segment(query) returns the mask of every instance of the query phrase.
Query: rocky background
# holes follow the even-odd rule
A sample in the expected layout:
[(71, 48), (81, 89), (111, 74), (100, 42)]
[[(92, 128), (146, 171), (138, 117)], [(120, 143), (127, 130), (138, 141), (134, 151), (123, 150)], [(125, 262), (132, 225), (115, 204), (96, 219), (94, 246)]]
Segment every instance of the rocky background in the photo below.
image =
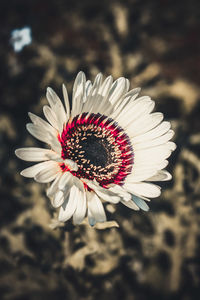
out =
[[(106, 300), (185, 299), (199, 299), (200, 289), (200, 109), (199, 93), (200, 73), (200, 9), (198, 0), (162, 0), (158, 1), (148, 0), (101, 1), (89, 0), (78, 1), (74, 0), (1, 0), (0, 6), (0, 201), (0, 300), (53, 300), (57, 299), (84, 300), (102, 299)], [(107, 75), (112, 74), (115, 78), (122, 76), (129, 78), (133, 87), (142, 86), (142, 95), (150, 95), (156, 102), (156, 110), (163, 112), (176, 132), (175, 141), (178, 147), (170, 159), (169, 171), (173, 173), (173, 180), (168, 183), (162, 183), (163, 192), (160, 198), (152, 200), (150, 204), (151, 212), (135, 212), (121, 205), (113, 206), (107, 205), (107, 216), (110, 221), (116, 220), (120, 227), (100, 226), (92, 229), (86, 224), (75, 227), (69, 222), (63, 227), (51, 229), (55, 212), (45, 194), (45, 186), (20, 176), (18, 172), (30, 164), (18, 160), (14, 154), (14, 150), (19, 147), (41, 145), (26, 132), (25, 125), (29, 120), (26, 112), (30, 111), (42, 116), (42, 106), (46, 103), (45, 94), (47, 86), (52, 86), (60, 96), (62, 82), (66, 83), (70, 93), (75, 75), (82, 69), (91, 80), (100, 71)], [(11, 39), (11, 34), (14, 29), (20, 29), (26, 26), (30, 27), (32, 42), (16, 53), (13, 47), (15, 40)]]

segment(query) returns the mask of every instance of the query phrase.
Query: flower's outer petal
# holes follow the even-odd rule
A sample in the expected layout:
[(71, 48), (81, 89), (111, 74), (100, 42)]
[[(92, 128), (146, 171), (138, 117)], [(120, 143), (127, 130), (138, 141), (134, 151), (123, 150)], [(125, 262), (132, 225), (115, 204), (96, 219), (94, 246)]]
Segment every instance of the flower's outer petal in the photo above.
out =
[[(107, 98), (108, 98), (109, 91), (113, 81), (112, 76), (108, 76), (110, 77), (107, 77), (100, 87), (97, 94), (94, 94), (96, 95), (90, 97), (90, 103), (89, 101), (90, 106), (87, 107), (89, 107), (89, 111), (93, 113), (99, 113), (105, 115), (110, 115), (111, 111), (113, 111), (113, 105), (109, 102)], [(84, 110), (88, 109), (86, 107), (85, 105)], [(91, 104), (92, 102), (92, 106)], [(93, 97), (93, 100), (92, 98)]]
[(60, 207), (63, 203), (64, 201), (64, 193), (61, 191), (57, 191), (57, 192), (51, 201), (52, 206), (56, 208)]
[(133, 146), (135, 150), (140, 150), (148, 148), (151, 148), (157, 146), (162, 145), (169, 141), (173, 136), (174, 135), (174, 131), (173, 130), (169, 130), (168, 132), (163, 135), (159, 137), (149, 141), (145, 141), (137, 144)]
[(57, 162), (53, 161), (49, 161), (49, 163), (46, 168), (42, 170), (38, 173), (36, 175), (34, 178), (37, 182), (45, 183), (53, 181), (56, 177), (59, 171), (60, 173), (60, 168)]
[(73, 177), (73, 175), (69, 172), (64, 172), (61, 177), (58, 185), (59, 190), (60, 190), (64, 191), (69, 184), (71, 184), (70, 181), (72, 181)]
[(159, 137), (166, 133), (170, 130), (171, 126), (170, 122), (164, 121), (163, 122), (153, 129), (145, 133), (135, 137), (131, 139), (131, 142), (135, 145), (139, 143), (149, 141)]
[(145, 96), (140, 98), (139, 98), (132, 103), (132, 102), (127, 105), (122, 111), (116, 119), (119, 124), (121, 124), (124, 129), (126, 129), (128, 127), (133, 127), (134, 125), (134, 129), (137, 125), (137, 121), (138, 123), (140, 119), (141, 120), (138, 126), (139, 126), (142, 121), (142, 120), (146, 119), (148, 114), (149, 114), (153, 111), (155, 104), (155, 102), (150, 99), (150, 97)]
[(51, 144), (51, 137), (50, 133), (45, 130), (40, 128), (40, 126), (30, 123), (29, 123), (25, 125), (27, 126), (26, 127), (29, 133), (32, 135), (37, 139), (43, 142), (47, 142), (45, 143)]
[(90, 212), (92, 217), (94, 218), (95, 222), (104, 222), (106, 221), (106, 217), (104, 209), (102, 203), (97, 195), (93, 192), (88, 192), (90, 193), (88, 197), (87, 196), (88, 202), (88, 208)]
[[(89, 113), (95, 113), (95, 114), (99, 113), (103, 115), (109, 115), (113, 108), (113, 107), (108, 101), (104, 99), (101, 95), (97, 94), (98, 95), (92, 96), (93, 98), (93, 103), (89, 111)], [(92, 99), (91, 100), (92, 102)]]
[(137, 150), (136, 149), (134, 153), (135, 155), (134, 160), (135, 158), (135, 169), (133, 164), (133, 172), (135, 172), (136, 167), (136, 163), (137, 165), (141, 164), (145, 164), (145, 162), (148, 166), (150, 162), (151, 164), (156, 163), (161, 163), (162, 161), (167, 159), (171, 154), (171, 148), (170, 150), (171, 144), (168, 144), (169, 142), (168, 143), (154, 147), (145, 149)]
[(49, 160), (54, 157), (57, 157), (57, 154), (53, 151), (48, 149), (29, 147), (25, 148), (20, 148), (16, 150), (15, 151), (16, 156), (21, 159), (27, 161), (34, 161), (32, 162), (44, 161)]
[(75, 211), (77, 207), (78, 195), (78, 188), (76, 186), (72, 186), (72, 187), (69, 194), (67, 196), (67, 200), (66, 198), (63, 204), (60, 209), (59, 213), (58, 220), (62, 222), (65, 222), (71, 218)]
[(54, 91), (49, 87), (48, 86), (46, 96), (53, 111), (55, 112), (57, 119), (59, 130), (59, 132), (62, 132), (63, 128), (63, 126), (66, 122), (67, 121), (66, 114), (65, 110), (62, 103), (60, 99)]
[(149, 209), (149, 207), (144, 200), (143, 200), (139, 197), (135, 195), (132, 195), (132, 199), (135, 204), (140, 208), (145, 211), (148, 211)]
[(113, 80), (112, 76), (108, 76), (104, 81), (100, 87), (98, 91), (98, 95), (99, 94), (104, 98), (107, 100), (107, 97), (109, 93), (110, 89), (112, 85)]
[(85, 86), (86, 80), (85, 75), (83, 72), (79, 72), (75, 80), (73, 88), (72, 105), (71, 117), (73, 117), (81, 113), (82, 111), (83, 102), (83, 98), (85, 91)]
[[(160, 161), (155, 158), (154, 159), (150, 160), (152, 159), (141, 161), (143, 160), (136, 160), (134, 163), (134, 165), (132, 171), (132, 175), (130, 175), (130, 176), (137, 175), (139, 174), (137, 173), (143, 173), (153, 170), (161, 170), (165, 168), (168, 164), (168, 161), (164, 159), (160, 160)], [(126, 177), (129, 178), (129, 176), (129, 175)]]
[(156, 175), (153, 176), (145, 180), (148, 181), (167, 181), (172, 179), (172, 175), (167, 171), (165, 170), (161, 170), (157, 172)]
[(85, 91), (83, 99), (83, 103), (85, 103), (87, 100), (87, 98), (91, 90), (92, 86), (92, 84), (90, 80), (87, 80), (85, 86)]
[(69, 102), (68, 93), (65, 85), (63, 83), (62, 87), (63, 95), (64, 96), (64, 100), (66, 111), (66, 121), (68, 121), (70, 116), (70, 106)]
[(50, 145), (53, 150), (58, 153), (62, 152), (61, 151), (61, 146), (59, 142), (51, 132), (47, 132), (45, 129), (40, 127), (40, 126), (30, 123), (26, 124), (26, 126), (29, 133), (35, 137), (37, 139)]
[(48, 121), (55, 129), (59, 130), (59, 128), (56, 115), (54, 111), (47, 105), (46, 104), (43, 108), (43, 112), (45, 116)]
[(166, 144), (172, 152), (173, 151), (176, 149), (176, 144), (175, 143), (170, 141), (171, 142), (169, 142)]
[(98, 196), (103, 200), (113, 203), (117, 203), (121, 200), (120, 199), (119, 195), (108, 189), (106, 189), (100, 186), (89, 180), (84, 179), (85, 183), (92, 189), (93, 189)]
[(78, 178), (75, 176), (73, 176), (73, 183), (80, 191), (84, 192), (85, 191), (83, 182)]
[(143, 195), (141, 196), (152, 198), (160, 196), (161, 192), (161, 188), (159, 186), (149, 183), (141, 182), (139, 183), (125, 183), (124, 185), (124, 189), (125, 189), (131, 193), (134, 194)]
[(143, 115), (132, 123), (131, 126), (130, 126), (126, 129), (128, 134), (130, 138), (132, 138), (136, 136), (144, 133), (154, 128), (158, 125), (160, 124), (163, 119), (163, 114), (158, 112), (150, 114), (148, 114), (143, 116)]
[(129, 201), (131, 198), (131, 194), (126, 191), (125, 189), (120, 186), (116, 184), (114, 185), (108, 189), (109, 191), (113, 192), (117, 195), (118, 195), (122, 198), (123, 198), (124, 201)]
[[(52, 163), (52, 161), (44, 161), (46, 162), (39, 163), (27, 168), (20, 172), (21, 175), (25, 177), (32, 178), (36, 176), (40, 171), (44, 170), (48, 167), (51, 167)], [(54, 161), (53, 163), (55, 163)]]
[(77, 199), (77, 206), (73, 216), (73, 223), (76, 224), (80, 224), (83, 220), (85, 218), (86, 212), (86, 192), (84, 191), (80, 191), (79, 189)]
[(134, 165), (132, 169), (132, 173), (126, 176), (125, 181), (126, 183), (130, 182), (133, 183), (143, 181), (148, 179), (153, 176), (157, 174), (158, 171), (163, 169), (168, 165), (168, 161), (166, 160), (161, 160), (161, 162), (155, 161), (155, 163), (152, 159), (152, 161), (149, 160), (146, 164), (141, 162), (141, 161), (135, 165)]
[(89, 94), (86, 101), (85, 102), (82, 109), (82, 112), (88, 112), (92, 113), (96, 111), (96, 107), (98, 106), (98, 103), (101, 98), (102, 101), (103, 97), (99, 94), (98, 93), (99, 89), (101, 85), (102, 79), (102, 75), (100, 72), (96, 77), (94, 81), (94, 83), (90, 89)]
[(55, 179), (47, 190), (46, 193), (48, 197), (51, 197), (56, 194), (57, 190), (58, 190), (58, 186), (59, 182), (60, 179), (63, 174), (62, 172), (59, 172), (56, 177)]
[(71, 170), (76, 171), (78, 170), (78, 166), (76, 162), (70, 159), (66, 159), (62, 162), (66, 163), (64, 164), (67, 165)]
[(94, 82), (90, 91), (90, 93), (88, 97), (97, 95), (99, 93), (99, 89), (102, 84), (102, 80), (103, 76), (102, 73), (98, 73), (96, 77), (95, 78)]
[(121, 203), (128, 207), (128, 208), (138, 211), (140, 209), (132, 200), (132, 199), (128, 201), (121, 200)]
[(121, 98), (128, 90), (129, 86), (129, 81), (122, 77), (120, 77), (113, 83), (110, 89), (109, 96), (108, 94), (108, 99), (114, 107), (116, 104)]
[(110, 117), (113, 119), (117, 119), (117, 117), (119, 117), (121, 113), (127, 105), (134, 105), (135, 101), (135, 100), (139, 94), (141, 88), (135, 88), (127, 93), (122, 97), (121, 101), (118, 101), (118, 102), (114, 108), (115, 108)]
[(58, 131), (47, 122), (41, 118), (34, 114), (30, 112), (28, 114), (30, 118), (33, 123), (33, 124), (37, 125), (43, 129), (44, 129), (51, 134), (56, 137), (57, 137), (58, 133)]
[(126, 177), (125, 181), (128, 182), (135, 183), (139, 182), (144, 181), (153, 176), (157, 173), (157, 170), (153, 169), (149, 170), (146, 170), (144, 173), (141, 169), (141, 172), (137, 172), (137, 174), (131, 174), (131, 175)]
[(94, 226), (96, 224), (96, 220), (92, 214), (89, 207), (88, 208), (88, 219), (90, 226)]

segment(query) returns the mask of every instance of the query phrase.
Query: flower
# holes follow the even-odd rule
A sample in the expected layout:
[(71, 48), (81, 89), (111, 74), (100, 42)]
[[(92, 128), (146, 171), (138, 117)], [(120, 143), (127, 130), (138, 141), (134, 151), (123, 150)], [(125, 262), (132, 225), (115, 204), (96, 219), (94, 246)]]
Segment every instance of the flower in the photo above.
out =
[(29, 112), (32, 123), (27, 124), (27, 129), (35, 138), (48, 144), (51, 149), (35, 148), (34, 147), (17, 149), (15, 153), (21, 159), (27, 161), (40, 162), (22, 171), (21, 175), (34, 178), (37, 182), (46, 183), (52, 182), (47, 191), (47, 195), (55, 208), (60, 208), (58, 218), (62, 223), (73, 217), (74, 224), (80, 224), (87, 214), (90, 226), (106, 221), (106, 216), (102, 202), (106, 201), (115, 204), (120, 202), (131, 209), (149, 211), (146, 201), (150, 198), (158, 197), (162, 191), (159, 186), (150, 182), (171, 180), (171, 175), (164, 169), (168, 163), (167, 159), (176, 147), (174, 142), (169, 141), (174, 135), (169, 122), (163, 120), (163, 113), (152, 113), (155, 103), (147, 96), (137, 98), (141, 88), (136, 88), (129, 91), (129, 80), (122, 77), (113, 82), (112, 76), (107, 77), (103, 82), (101, 73), (97, 75), (93, 84), (86, 80), (84, 72), (78, 72), (73, 88), (71, 113), (66, 87), (63, 83), (63, 92), (65, 108), (57, 95), (51, 88), (47, 88), (47, 98), (49, 106), (45, 105), (42, 110), (48, 122)]

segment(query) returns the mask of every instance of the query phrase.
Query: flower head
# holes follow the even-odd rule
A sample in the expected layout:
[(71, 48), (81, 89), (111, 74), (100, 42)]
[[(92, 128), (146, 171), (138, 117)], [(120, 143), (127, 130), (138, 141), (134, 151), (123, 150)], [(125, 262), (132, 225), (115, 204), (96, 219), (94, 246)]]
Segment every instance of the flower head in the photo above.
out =
[(139, 87), (129, 91), (129, 81), (123, 77), (114, 81), (110, 75), (103, 82), (101, 73), (97, 75), (93, 84), (86, 80), (84, 72), (79, 72), (77, 76), (73, 87), (72, 106), (71, 112), (66, 88), (63, 84), (63, 92), (65, 108), (57, 95), (51, 88), (47, 88), (47, 98), (49, 106), (45, 105), (43, 109), (47, 122), (34, 114), (28, 113), (32, 123), (27, 124), (27, 130), (37, 139), (49, 145), (50, 149), (36, 148), (22, 148), (16, 150), (16, 155), (20, 158), (27, 161), (40, 162), (22, 171), (21, 175), (34, 178), (38, 182), (47, 183), (52, 182), (47, 191), (47, 195), (50, 199), (53, 206), (60, 209), (58, 218), (62, 223), (73, 217), (74, 224), (80, 224), (87, 214), (90, 225), (106, 221), (106, 216), (102, 202), (121, 203), (132, 209), (137, 210), (141, 209), (147, 211), (150, 207), (145, 203), (151, 198), (158, 197), (161, 191), (159, 186), (150, 182), (171, 180), (171, 175), (164, 169), (168, 163), (167, 159), (176, 147), (174, 143), (169, 141), (174, 133), (170, 128), (170, 123), (163, 120), (163, 113), (152, 113), (155, 103), (147, 96), (137, 98), (140, 91)]

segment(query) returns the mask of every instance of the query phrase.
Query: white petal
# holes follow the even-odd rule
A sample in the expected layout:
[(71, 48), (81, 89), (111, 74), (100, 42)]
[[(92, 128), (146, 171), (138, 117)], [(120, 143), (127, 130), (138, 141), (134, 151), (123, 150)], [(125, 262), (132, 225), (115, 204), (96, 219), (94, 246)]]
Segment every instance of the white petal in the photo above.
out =
[(89, 94), (86, 101), (85, 102), (82, 109), (82, 112), (95, 112), (96, 106), (98, 103), (99, 99), (100, 99), (104, 98), (100, 95), (98, 95), (98, 92), (101, 85), (102, 79), (102, 75), (100, 72), (96, 77), (94, 83), (91, 88), (89, 92)]
[(95, 220), (97, 222), (104, 222), (106, 221), (106, 217), (104, 209), (102, 203), (98, 197), (94, 192), (88, 192), (90, 193), (88, 197), (88, 209), (89, 209), (92, 216)]
[(37, 139), (41, 141), (45, 142), (50, 145), (55, 152), (60, 153), (61, 151), (61, 145), (58, 139), (49, 132), (48, 132), (44, 129), (37, 125), (35, 125), (31, 123), (27, 124), (26, 123), (26, 127), (30, 134), (34, 136)]
[(71, 185), (71, 182), (73, 178), (73, 175), (69, 172), (64, 172), (61, 177), (59, 182), (58, 187), (59, 189), (64, 191), (65, 190), (67, 186)]
[(28, 148), (21, 148), (16, 150), (15, 153), (17, 157), (23, 160), (27, 161), (31, 161), (35, 162), (40, 161), (45, 161), (50, 159), (54, 154), (56, 157), (56, 153), (54, 151), (47, 149), (40, 148), (28, 147), (30, 148), (26, 147)]
[(112, 191), (108, 189), (106, 189), (100, 186), (89, 180), (84, 179), (85, 183), (92, 189), (93, 189), (98, 196), (102, 199), (109, 202), (114, 203), (118, 203), (120, 201), (120, 197), (115, 193)]
[(138, 125), (137, 126), (138, 122), (140, 125), (141, 121), (140, 120), (145, 118), (145, 116), (149, 114), (153, 111), (155, 104), (155, 102), (150, 99), (150, 97), (145, 96), (143, 97), (136, 99), (133, 104), (131, 101), (122, 111), (116, 119), (118, 123), (123, 125), (123, 128), (128, 128), (126, 127), (130, 126), (135, 129)]
[(51, 201), (53, 207), (57, 208), (61, 206), (63, 204), (64, 200), (64, 195), (62, 191), (58, 191), (55, 195)]
[(66, 113), (64, 109), (63, 105), (60, 99), (54, 91), (49, 87), (47, 89), (47, 93), (46, 95), (50, 105), (52, 109), (55, 113), (57, 118), (58, 128), (59, 126), (59, 131), (62, 132), (64, 123), (66, 123), (67, 119), (66, 117)]
[(114, 112), (111, 114), (111, 118), (113, 119), (116, 119), (118, 117), (128, 104), (131, 104), (131, 108), (133, 104), (134, 106), (134, 102), (138, 95), (141, 89), (142, 88), (135, 88), (124, 95), (121, 100), (121, 104), (118, 100), (117, 106), (116, 104)]
[(73, 220), (74, 224), (80, 224), (83, 220), (85, 218), (86, 212), (86, 195), (85, 191), (83, 192), (79, 190), (78, 192), (77, 199), (77, 206), (73, 216)]
[(166, 160), (164, 160), (160, 162), (159, 161), (155, 162), (150, 160), (145, 162), (140, 162), (137, 164), (133, 165), (132, 172), (131, 174), (126, 177), (125, 181), (128, 182), (137, 182), (141, 181), (146, 180), (151, 177), (157, 174), (158, 170), (162, 170), (164, 168), (168, 165), (168, 161)]
[(92, 86), (92, 84), (90, 80), (87, 80), (85, 86), (85, 92), (83, 100), (83, 102), (86, 102), (88, 96), (91, 90)]
[[(52, 163), (52, 161), (47, 161), (43, 162), (27, 168), (20, 172), (21, 175), (25, 177), (31, 178), (36, 176), (40, 171), (44, 170), (49, 167), (51, 167)], [(53, 163), (55, 163), (54, 161)]]
[(49, 161), (49, 163), (46, 168), (42, 170), (38, 173), (36, 175), (34, 178), (37, 182), (45, 183), (53, 181), (56, 177), (58, 173), (59, 171), (60, 173), (60, 168), (57, 162), (51, 161)]
[(48, 132), (56, 137), (58, 133), (56, 129), (49, 124), (49, 123), (45, 121), (41, 118), (30, 112), (28, 114), (30, 118), (33, 123), (33, 124), (37, 125), (43, 129), (44, 129)]
[(73, 183), (80, 191), (85, 192), (84, 186), (82, 181), (78, 178), (75, 176), (73, 176)]
[(176, 144), (173, 142), (169, 142), (166, 144), (172, 152), (173, 151), (176, 149)]
[(124, 189), (125, 189), (131, 193), (133, 194), (137, 194), (142, 196), (152, 198), (160, 196), (161, 192), (161, 190), (159, 186), (150, 183), (146, 183), (143, 182), (139, 183), (125, 183), (124, 185)]
[(127, 129), (127, 132), (130, 138), (132, 138), (136, 136), (144, 133), (150, 130), (158, 125), (163, 119), (163, 114), (161, 113), (153, 113), (151, 114), (143, 115), (132, 123)]
[(164, 170), (161, 170), (157, 172), (157, 174), (145, 180), (148, 181), (167, 181), (172, 179), (172, 177), (170, 173)]
[(134, 203), (132, 199), (128, 201), (121, 200), (121, 203), (128, 207), (129, 208), (133, 209), (134, 210), (139, 210), (139, 207)]
[(61, 177), (63, 173), (59, 172), (61, 173), (58, 173), (55, 179), (48, 189), (47, 189), (46, 193), (48, 197), (52, 197), (58, 190), (58, 184)]
[(55, 140), (55, 138), (51, 138), (50, 143), (52, 150), (56, 152), (59, 156), (61, 159), (61, 154), (62, 148), (60, 143), (57, 137)]
[(119, 197), (123, 198), (123, 200), (128, 201), (131, 199), (131, 194), (130, 194), (120, 186), (115, 184), (116, 185), (114, 185), (110, 188), (108, 190), (115, 193), (115, 194), (121, 196)]
[(122, 96), (123, 95), (128, 91), (129, 86), (127, 80), (125, 78), (121, 77), (122, 78), (118, 78), (112, 85), (109, 93), (108, 98), (112, 105), (115, 105), (119, 100)]
[(113, 80), (112, 76), (108, 76), (104, 81), (99, 89), (98, 93), (105, 98), (107, 98), (107, 97), (109, 93), (109, 91), (111, 87)]
[(168, 143), (154, 147), (140, 150), (136, 150), (134, 151), (135, 157), (135, 163), (139, 163), (141, 162), (145, 163), (147, 161), (156, 162), (160, 162), (165, 159), (166, 159), (171, 155), (171, 151), (170, 146), (171, 148), (171, 143), (169, 146), (169, 141)]
[[(113, 107), (107, 99), (102, 97), (102, 96), (98, 94), (96, 95), (91, 97), (90, 96), (90, 101), (92, 101), (92, 104), (90, 108), (89, 113), (96, 113), (94, 114), (101, 113), (99, 114), (109, 115), (110, 113), (113, 109)], [(93, 97), (93, 99), (91, 98)], [(85, 111), (85, 108), (84, 109)]]
[(123, 104), (126, 104), (130, 102), (128, 101), (132, 101), (133, 104), (133, 102), (137, 97), (139, 94), (141, 90), (141, 89), (142, 88), (138, 87), (136, 88), (135, 88), (131, 90), (125, 94), (123, 100)]
[(96, 223), (96, 221), (89, 208), (88, 206), (88, 219), (90, 226), (94, 226)]
[(40, 126), (32, 124), (33, 123), (30, 123), (26, 124), (26, 127), (29, 133), (35, 137), (37, 139), (41, 141), (45, 142), (49, 144), (51, 143), (51, 138), (50, 133), (41, 128)]
[(72, 187), (69, 194), (60, 209), (58, 219), (59, 221), (64, 222), (71, 218), (75, 211), (77, 206), (77, 202), (78, 196), (77, 198), (78, 190), (76, 186), (72, 186)]
[(83, 104), (83, 98), (85, 90), (85, 84), (86, 80), (85, 75), (83, 72), (79, 72), (75, 80), (73, 88), (72, 104), (72, 108), (71, 115), (73, 117), (81, 113)]
[(90, 92), (89, 96), (93, 96), (97, 94), (99, 91), (100, 85), (101, 87), (103, 75), (100, 73), (99, 72), (95, 78), (94, 82), (90, 91)]
[(148, 158), (143, 160), (144, 161), (135, 159), (132, 170), (132, 174), (136, 174), (137, 173), (149, 171), (153, 169), (154, 170), (160, 170), (164, 168), (168, 165), (168, 161), (166, 160), (159, 160), (155, 158), (157, 157), (153, 157), (152, 160)]
[(64, 162), (71, 170), (77, 171), (78, 170), (78, 166), (76, 162), (70, 159), (65, 159)]
[(57, 118), (55, 112), (48, 106), (46, 104), (43, 108), (43, 111), (45, 116), (48, 121), (55, 129), (59, 130), (59, 128)]
[(164, 144), (170, 140), (173, 136), (174, 135), (174, 131), (173, 130), (169, 130), (167, 133), (159, 137), (152, 140), (146, 141), (144, 141), (135, 145), (134, 144), (134, 149), (137, 150), (146, 149), (144, 148), (149, 148)]
[(157, 170), (153, 169), (149, 170), (148, 170), (144, 172), (143, 170), (142, 170), (136, 174), (134, 173), (129, 176), (129, 178), (127, 175), (126, 179), (127, 183), (128, 181), (130, 182), (131, 180), (131, 183), (135, 183), (146, 180), (147, 179), (150, 177), (154, 176), (157, 172)]
[(135, 137), (132, 139), (131, 140), (131, 141), (134, 145), (141, 142), (151, 140), (161, 136), (167, 132), (168, 132), (171, 126), (170, 122), (165, 121), (163, 122), (153, 129), (145, 133)]
[(64, 99), (64, 101), (66, 109), (66, 121), (68, 121), (70, 116), (70, 107), (68, 95), (67, 90), (64, 84), (63, 83), (62, 88)]

